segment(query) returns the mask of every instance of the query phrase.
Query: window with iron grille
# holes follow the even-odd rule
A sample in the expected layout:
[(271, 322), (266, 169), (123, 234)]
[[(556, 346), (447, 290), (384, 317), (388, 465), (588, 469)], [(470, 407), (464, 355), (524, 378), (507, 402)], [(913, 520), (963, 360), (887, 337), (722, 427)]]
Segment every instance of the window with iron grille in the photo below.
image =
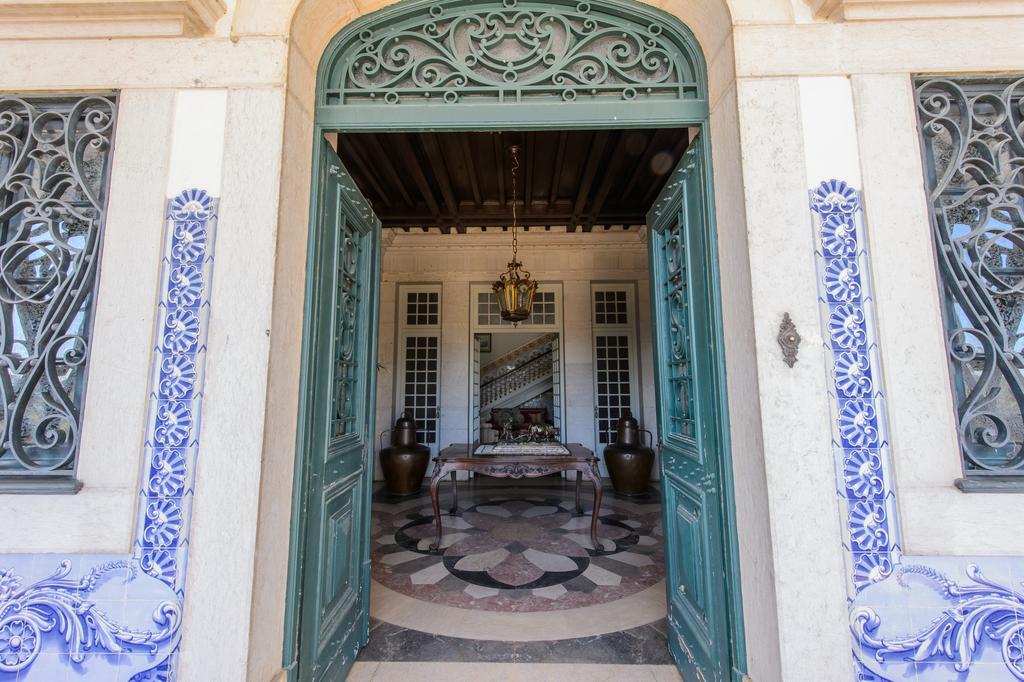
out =
[(69, 96), (0, 96), (0, 309), (0, 391), (2, 395), (0, 458), (0, 492), (73, 492), (81, 486), (73, 479), (80, 442), (81, 418), (92, 329), (93, 306), (99, 266), (117, 102), (114, 94)]
[(399, 413), (406, 413), (416, 422), (418, 441), (436, 450), (439, 415), (440, 357), (441, 349), (441, 285), (402, 285), (400, 289), (400, 302), (398, 336), (399, 369), (398, 375), (397, 406)]
[(943, 294), (946, 332), (964, 474), (958, 485), (963, 489), (979, 489), (1024, 480), (1024, 202), (1024, 75), (999, 77), (918, 78), (915, 83), (933, 238)]

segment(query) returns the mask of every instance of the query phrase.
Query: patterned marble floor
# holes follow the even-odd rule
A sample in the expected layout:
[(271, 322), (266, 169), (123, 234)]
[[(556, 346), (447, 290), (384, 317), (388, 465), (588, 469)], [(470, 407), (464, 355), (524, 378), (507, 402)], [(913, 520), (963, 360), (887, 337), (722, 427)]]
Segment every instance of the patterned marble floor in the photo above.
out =
[[(397, 498), (378, 488), (373, 499), (373, 572), (371, 641), (360, 657), (361, 661), (419, 661), (663, 665), (671, 663), (665, 641), (664, 568), (661, 538), (661, 505), (655, 488), (640, 498), (617, 497), (607, 485), (599, 517), (599, 550), (588, 539), (592, 495), (584, 493), (584, 515), (575, 514), (572, 484), (553, 478), (523, 481), (481, 478), (459, 483), (459, 510), (441, 517), (444, 531), (440, 550), (429, 550), (433, 537), (432, 514), (426, 488), (417, 496)], [(450, 505), (450, 482), (442, 489), (442, 508)]]
[[(589, 537), (591, 498), (584, 497), (584, 515), (575, 514), (572, 486), (561, 483), (561, 479), (519, 482), (510, 486), (503, 479), (477, 479), (459, 484), (462, 492), (458, 513), (442, 516), (443, 535), (440, 551), (428, 549), (435, 535), (428, 495), (422, 494), (412, 499), (390, 499), (386, 492), (378, 491), (373, 507), (373, 576), (376, 581), (400, 593), (424, 601), (463, 608), (525, 612), (570, 609), (617, 600), (646, 589), (663, 578), (660, 501), (653, 495), (638, 500), (606, 495), (601, 508), (598, 535), (602, 547), (594, 550)], [(442, 503), (447, 506), (450, 484), (445, 483)]]

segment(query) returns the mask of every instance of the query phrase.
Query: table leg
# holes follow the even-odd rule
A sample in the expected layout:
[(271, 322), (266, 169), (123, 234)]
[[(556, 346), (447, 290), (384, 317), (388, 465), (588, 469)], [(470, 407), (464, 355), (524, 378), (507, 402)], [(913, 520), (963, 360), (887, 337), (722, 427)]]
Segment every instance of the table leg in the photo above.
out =
[(452, 504), (450, 511), (451, 515), (457, 513), (458, 503), (457, 472), (452, 470), (451, 475), (452, 489), (453, 493)]
[(439, 495), (439, 488), (444, 476), (444, 467), (441, 463), (437, 462), (434, 469), (431, 480), (430, 491), (436, 533), (435, 540), (430, 546), (430, 551), (436, 551), (440, 546), (442, 535), (442, 528)]
[(583, 511), (580, 498), (581, 492), (582, 471), (576, 469), (575, 488), (575, 506), (577, 515), (582, 515)]
[(597, 531), (599, 520), (599, 513), (602, 496), (602, 484), (599, 470), (596, 464), (591, 464), (589, 468), (589, 477), (594, 487), (594, 498), (591, 525), (591, 540), (595, 550), (599, 551), (604, 548), (598, 542), (597, 535)]

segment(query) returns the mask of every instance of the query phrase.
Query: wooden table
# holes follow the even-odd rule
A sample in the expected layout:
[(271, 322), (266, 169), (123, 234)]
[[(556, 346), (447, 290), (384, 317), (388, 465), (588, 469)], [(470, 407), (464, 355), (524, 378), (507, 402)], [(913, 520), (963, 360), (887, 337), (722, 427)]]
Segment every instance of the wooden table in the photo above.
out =
[(569, 455), (546, 455), (509, 454), (475, 455), (470, 444), (454, 444), (442, 450), (435, 459), (430, 489), (436, 532), (436, 540), (429, 548), (436, 551), (440, 545), (442, 534), (439, 494), (440, 486), (445, 477), (450, 474), (453, 492), (452, 506), (449, 511), (454, 514), (458, 509), (456, 471), (470, 471), (486, 476), (511, 479), (534, 478), (565, 471), (576, 471), (575, 492), (576, 512), (582, 514), (580, 491), (582, 477), (586, 476), (594, 487), (594, 501), (590, 529), (590, 538), (595, 549), (600, 549), (597, 539), (597, 530), (600, 504), (602, 496), (602, 483), (598, 466), (598, 460), (590, 450), (579, 444), (566, 444)]

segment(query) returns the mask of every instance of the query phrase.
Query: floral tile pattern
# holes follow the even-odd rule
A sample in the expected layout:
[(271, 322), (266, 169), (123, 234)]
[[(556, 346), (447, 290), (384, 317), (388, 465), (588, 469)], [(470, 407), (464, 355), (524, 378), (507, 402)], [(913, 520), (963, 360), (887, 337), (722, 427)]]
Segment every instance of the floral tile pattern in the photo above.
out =
[(655, 493), (644, 499), (619, 499), (607, 494), (602, 504), (598, 534), (602, 547), (595, 551), (589, 540), (590, 497), (583, 498), (584, 515), (576, 515), (572, 489), (542, 484), (524, 487), (474, 484), (469, 495), (461, 489), (459, 512), (441, 517), (444, 531), (440, 551), (428, 549), (435, 535), (429, 497), (424, 490), (417, 498), (402, 500), (378, 491), (374, 503), (374, 525), (373, 576), (376, 581), (400, 593), (427, 602), (481, 610), (524, 612), (570, 609), (617, 600), (646, 589), (664, 577), (660, 503)]
[(822, 183), (810, 193), (812, 213), (817, 216), (820, 300), (832, 381), (831, 398), (838, 496), (843, 515), (850, 590), (850, 624), (854, 647), (854, 672), (858, 681), (895, 680), (978, 682), (989, 680), (1024, 680), (1024, 560), (1020, 557), (928, 557), (904, 555), (901, 548), (894, 482), (885, 417), (885, 399), (877, 344), (867, 244), (858, 190), (835, 178)]
[(130, 555), (0, 555), (0, 682), (55, 682), (59, 680), (96, 680), (124, 682), (167, 682), (174, 679), (185, 591), (185, 572), (202, 400), (217, 201), (202, 189), (188, 189), (168, 201), (148, 418), (134, 544)]

